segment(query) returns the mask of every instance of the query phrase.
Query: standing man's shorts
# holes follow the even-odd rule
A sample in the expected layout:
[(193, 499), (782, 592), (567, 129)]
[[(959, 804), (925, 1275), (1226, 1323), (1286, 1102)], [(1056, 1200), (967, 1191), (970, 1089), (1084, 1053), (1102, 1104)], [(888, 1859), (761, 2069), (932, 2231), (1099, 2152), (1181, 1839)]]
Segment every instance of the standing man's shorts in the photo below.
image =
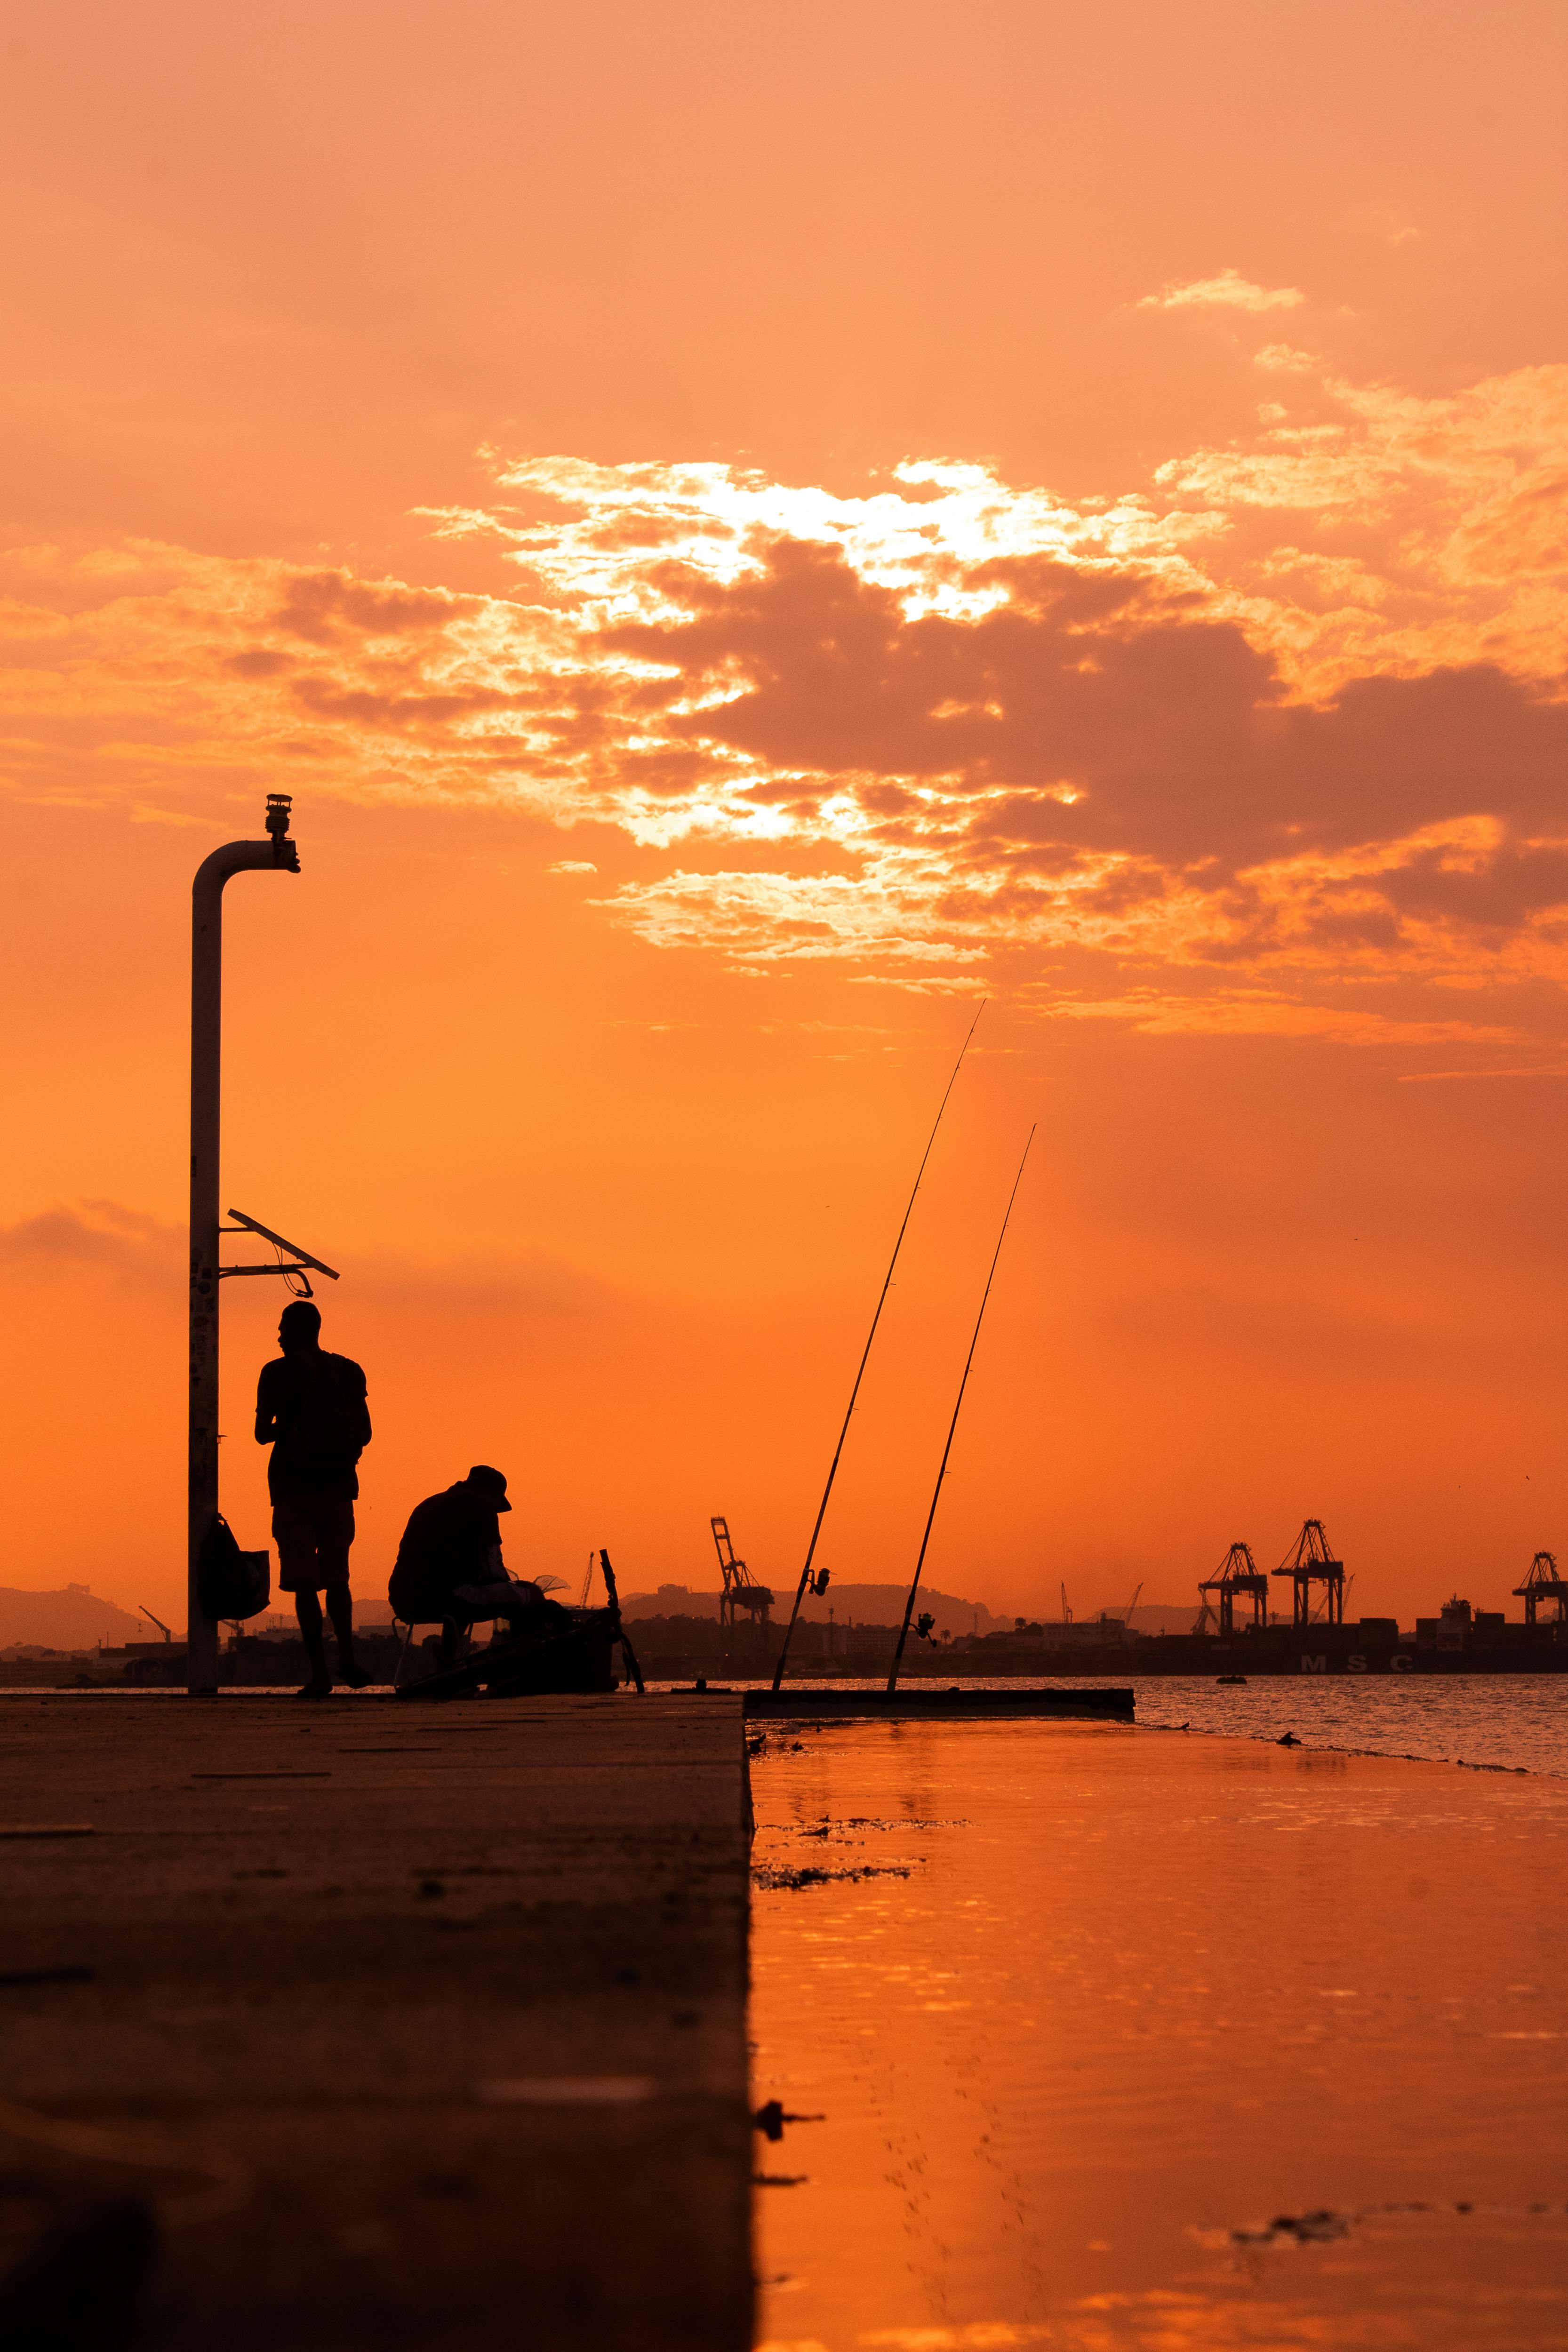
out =
[(349, 1551), (356, 1533), (353, 1501), (338, 1496), (306, 1493), (274, 1503), (271, 1530), (279, 1549), (279, 1589), (284, 1591), (313, 1591), (350, 1582)]

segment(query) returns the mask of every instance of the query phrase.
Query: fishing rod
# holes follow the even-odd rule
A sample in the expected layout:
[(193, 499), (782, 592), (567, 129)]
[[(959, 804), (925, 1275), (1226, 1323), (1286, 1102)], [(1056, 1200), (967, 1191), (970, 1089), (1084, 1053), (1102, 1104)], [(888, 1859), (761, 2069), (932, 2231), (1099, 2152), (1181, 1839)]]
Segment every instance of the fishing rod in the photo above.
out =
[(612, 1627), (612, 1639), (620, 1644), (624, 1661), (635, 1683), (639, 1697), (645, 1695), (644, 1680), (622, 1619), (615, 1574), (607, 1550), (601, 1548), (598, 1557), (605, 1586)]
[(986, 1001), (983, 999), (964, 1040), (943, 1094), (901, 1222), (859, 1365), (819, 1507), (784, 1643), (773, 1675), (772, 1688), (776, 1692), (781, 1687), (791, 1643), (801, 1606), (808, 1590), (818, 1598), (826, 1589), (828, 1572), (825, 1570), (814, 1578), (812, 1563), (868, 1360), (918, 1192), (948, 1102)]
[(886, 1686), (889, 1695), (894, 1692), (918, 1591), (920, 1581), (967, 1383), (994, 1279), (1016, 1195), (1037, 1128), (1032, 1126), (1012, 1189), (973, 1329), (942, 1454), (900, 1629)]

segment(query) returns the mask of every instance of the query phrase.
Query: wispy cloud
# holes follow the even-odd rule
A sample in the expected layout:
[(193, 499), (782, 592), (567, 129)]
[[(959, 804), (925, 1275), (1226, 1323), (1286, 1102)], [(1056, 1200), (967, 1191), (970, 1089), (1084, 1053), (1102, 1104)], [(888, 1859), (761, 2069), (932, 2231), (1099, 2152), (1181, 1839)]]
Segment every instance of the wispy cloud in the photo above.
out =
[[(601, 1318), (620, 1303), (609, 1284), (583, 1267), (544, 1251), (501, 1245), (486, 1252), (431, 1256), (381, 1247), (363, 1253), (344, 1271), (347, 1286), (342, 1295), (375, 1309), (489, 1316), (504, 1320)], [(10, 1277), (55, 1282), (104, 1276), (135, 1290), (156, 1290), (184, 1304), (187, 1239), (183, 1226), (118, 1202), (94, 1199), (51, 1206), (0, 1228), (0, 1266)], [(242, 1237), (226, 1248), (226, 1261), (243, 1262), (248, 1248)]]
[(1143, 297), (1136, 307), (1168, 310), (1187, 308), (1226, 308), (1254, 313), (1261, 313), (1300, 307), (1306, 299), (1298, 288), (1266, 288), (1241, 276), (1236, 269), (1227, 267), (1210, 278), (1165, 285), (1159, 292)]
[(97, 1276), (138, 1287), (181, 1290), (185, 1269), (185, 1237), (180, 1227), (110, 1200), (91, 1199), (54, 1206), (0, 1228), (0, 1265), (14, 1278), (53, 1280), (63, 1276)]
[(405, 1314), (458, 1315), (469, 1321), (511, 1324), (604, 1318), (625, 1304), (608, 1283), (582, 1266), (543, 1250), (499, 1247), (491, 1251), (433, 1256), (381, 1249), (361, 1255), (345, 1275), (353, 1279), (353, 1296), (372, 1308)]

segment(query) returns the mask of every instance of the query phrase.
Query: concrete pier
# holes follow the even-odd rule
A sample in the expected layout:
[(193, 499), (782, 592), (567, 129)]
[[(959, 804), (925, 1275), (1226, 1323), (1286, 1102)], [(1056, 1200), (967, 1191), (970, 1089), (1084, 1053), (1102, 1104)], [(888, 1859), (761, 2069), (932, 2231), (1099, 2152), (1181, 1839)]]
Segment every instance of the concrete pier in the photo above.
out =
[(1068, 1688), (1019, 1686), (1001, 1689), (915, 1685), (899, 1689), (826, 1687), (787, 1683), (781, 1690), (750, 1689), (744, 1694), (746, 1717), (763, 1721), (792, 1720), (801, 1722), (984, 1720), (1013, 1718), (1133, 1720), (1136, 1704), (1132, 1688)]
[[(741, 1697), (638, 1700), (622, 1694), (405, 1709), (372, 1696), (310, 1706), (270, 1696), (12, 1697), (0, 1702), (0, 2263), (12, 2280), (51, 2238), (118, 2203), (151, 2215), (156, 2241), (142, 2300), (148, 2344), (241, 2352), (363, 2344), (440, 2352), (510, 2347), (739, 2352), (751, 2341), (750, 2148), (744, 2019), (748, 1855)], [(94, 2259), (125, 2276), (91, 2324), (105, 2343), (135, 2298), (132, 2251)], [(92, 2265), (76, 2255), (56, 2269), (67, 2304)]]

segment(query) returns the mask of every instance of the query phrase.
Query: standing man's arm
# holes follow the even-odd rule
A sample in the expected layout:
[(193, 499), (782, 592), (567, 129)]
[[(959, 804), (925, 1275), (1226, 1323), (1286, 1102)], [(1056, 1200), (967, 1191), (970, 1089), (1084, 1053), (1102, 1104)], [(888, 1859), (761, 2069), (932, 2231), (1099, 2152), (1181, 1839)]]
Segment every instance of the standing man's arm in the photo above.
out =
[(368, 1408), (367, 1386), (363, 1370), (356, 1367), (358, 1374), (355, 1402), (355, 1433), (357, 1444), (361, 1450), (371, 1442), (373, 1432)]
[(255, 1427), (255, 1436), (257, 1444), (265, 1444), (274, 1442), (279, 1433), (276, 1408), (268, 1394), (271, 1385), (268, 1375), (273, 1367), (265, 1365), (258, 1379)]

